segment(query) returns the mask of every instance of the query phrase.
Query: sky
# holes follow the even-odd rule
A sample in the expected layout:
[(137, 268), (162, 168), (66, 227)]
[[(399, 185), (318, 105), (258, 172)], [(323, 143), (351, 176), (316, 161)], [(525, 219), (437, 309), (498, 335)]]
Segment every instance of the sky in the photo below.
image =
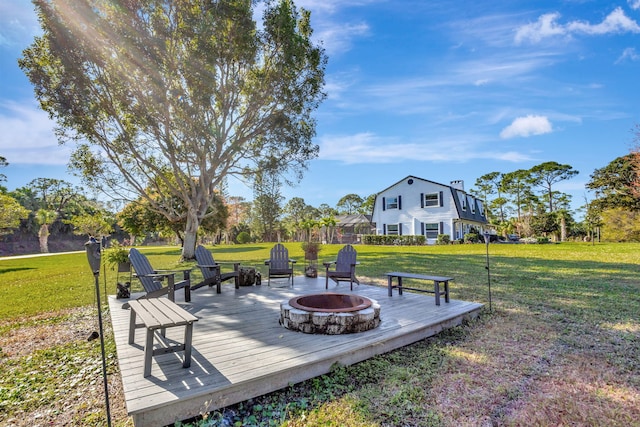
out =
[[(480, 176), (495, 171), (505, 173), (551, 161), (572, 166), (579, 174), (553, 188), (571, 195), (574, 210), (593, 197), (584, 187), (593, 171), (628, 153), (634, 145), (634, 129), (640, 122), (640, 0), (493, 1), (385, 0), (297, 0), (295, 5), (310, 10), (315, 41), (322, 44), (329, 58), (325, 77), (327, 98), (314, 114), (317, 121), (315, 142), (320, 149), (318, 158), (310, 161), (302, 181), (294, 187), (282, 187), (284, 198), (302, 197), (309, 206), (336, 205), (340, 198), (353, 192), (364, 198), (381, 191), (409, 175), (441, 183), (462, 180), (469, 191)], [(40, 28), (29, 0), (0, 0), (0, 153), (10, 164), (0, 170), (8, 178), (4, 185), (10, 190), (26, 185), (35, 178), (58, 178), (78, 185), (79, 181), (66, 170), (71, 147), (59, 146), (53, 131), (54, 126), (36, 102), (31, 85), (16, 62)], [(252, 199), (252, 189), (232, 178), (229, 182), (229, 195)]]

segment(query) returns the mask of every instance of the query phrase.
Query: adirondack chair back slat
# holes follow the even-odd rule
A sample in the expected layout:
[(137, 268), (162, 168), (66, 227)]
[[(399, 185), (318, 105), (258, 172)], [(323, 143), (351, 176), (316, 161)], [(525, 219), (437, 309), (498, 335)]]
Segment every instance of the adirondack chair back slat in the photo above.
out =
[(352, 266), (356, 263), (357, 253), (351, 245), (347, 245), (338, 252), (336, 264), (336, 272), (343, 272), (347, 273), (352, 271)]
[(134, 269), (137, 276), (146, 292), (149, 293), (162, 289), (162, 283), (152, 277), (147, 276), (155, 273), (155, 272), (148, 260), (148, 258), (134, 248), (129, 249), (129, 260)]
[[(211, 252), (201, 245), (197, 245), (195, 252), (195, 257), (198, 265), (207, 266), (211, 266), (216, 264), (212, 255)], [(200, 268), (202, 275), (205, 280), (216, 279), (219, 273), (214, 268)]]
[(270, 278), (285, 277), (291, 280), (291, 286), (293, 286), (294, 274), (293, 269), (293, 265), (296, 261), (290, 259), (287, 248), (279, 242), (270, 250), (270, 259), (265, 262), (268, 267), (268, 285), (270, 285)]
[[(157, 271), (152, 267), (147, 257), (134, 248), (131, 248), (128, 255), (130, 262), (134, 269), (137, 277), (140, 281), (147, 294), (140, 298), (153, 298), (167, 295), (170, 300), (174, 301), (176, 289), (184, 289), (186, 303), (190, 301), (190, 269), (183, 270), (183, 280), (177, 281), (175, 280), (176, 271), (164, 271), (159, 276)], [(161, 278), (165, 279), (164, 283)]]
[(233, 271), (222, 273), (220, 264), (215, 261), (212, 253), (202, 245), (197, 245), (195, 252), (195, 256), (198, 267), (203, 277), (203, 281), (191, 287), (194, 291), (205, 286), (216, 286), (216, 292), (221, 294), (221, 283), (228, 280), (233, 279), (235, 283), (235, 288), (239, 290), (239, 276), (240, 262), (233, 262)]
[(289, 259), (288, 250), (282, 244), (278, 244), (273, 247), (270, 253), (270, 265), (272, 270), (287, 270), (289, 267)]
[[(328, 289), (328, 285), (329, 279), (333, 280), (337, 284), (341, 281), (350, 282), (350, 287), (353, 291), (353, 282), (359, 285), (359, 281), (355, 275), (355, 267), (357, 263), (357, 253), (351, 244), (347, 244), (339, 251), (335, 262), (330, 262), (324, 263), (326, 269), (325, 288)], [(330, 266), (335, 264), (335, 270), (330, 270)]]

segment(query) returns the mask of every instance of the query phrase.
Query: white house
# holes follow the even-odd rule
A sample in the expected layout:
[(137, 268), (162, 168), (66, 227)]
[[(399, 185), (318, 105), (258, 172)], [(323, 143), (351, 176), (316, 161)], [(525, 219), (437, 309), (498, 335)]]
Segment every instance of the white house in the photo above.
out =
[(452, 181), (450, 185), (442, 184), (412, 176), (408, 176), (377, 194), (373, 210), (372, 221), (376, 226), (376, 233), (380, 235), (425, 235), (429, 245), (436, 242), (438, 234), (448, 234), (452, 240), (461, 239), (473, 228), (482, 234), (485, 230), (487, 225), (486, 213), (482, 201), (464, 191), (464, 181)]

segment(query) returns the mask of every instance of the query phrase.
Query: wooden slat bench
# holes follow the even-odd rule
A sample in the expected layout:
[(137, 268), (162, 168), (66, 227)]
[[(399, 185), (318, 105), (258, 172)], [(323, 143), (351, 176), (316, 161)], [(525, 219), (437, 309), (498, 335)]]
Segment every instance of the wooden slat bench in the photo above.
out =
[[(152, 356), (173, 352), (184, 351), (183, 368), (189, 368), (191, 361), (191, 354), (193, 323), (199, 319), (170, 300), (165, 298), (152, 298), (135, 300), (128, 302), (131, 311), (128, 343), (133, 345), (135, 338), (135, 329), (144, 327), (146, 331), (146, 338), (144, 348), (144, 377), (150, 376), (151, 372)], [(185, 326), (184, 344), (171, 345), (153, 350), (155, 333), (159, 330), (162, 337), (164, 337), (166, 328)], [(141, 322), (136, 322), (137, 316)]]
[[(435, 304), (439, 306), (440, 304), (440, 296), (444, 295), (446, 303), (449, 303), (449, 281), (454, 279), (450, 277), (435, 276), (400, 272), (391, 272), (386, 274), (388, 278), (388, 294), (391, 298), (393, 289), (397, 287), (399, 295), (402, 295), (403, 289), (413, 290), (415, 291), (433, 293), (435, 294)], [(412, 279), (433, 281), (434, 285), (434, 291), (424, 289), (416, 288), (403, 287), (403, 278)], [(397, 286), (393, 284), (393, 278), (397, 278)], [(440, 283), (444, 284), (444, 290), (440, 290)]]

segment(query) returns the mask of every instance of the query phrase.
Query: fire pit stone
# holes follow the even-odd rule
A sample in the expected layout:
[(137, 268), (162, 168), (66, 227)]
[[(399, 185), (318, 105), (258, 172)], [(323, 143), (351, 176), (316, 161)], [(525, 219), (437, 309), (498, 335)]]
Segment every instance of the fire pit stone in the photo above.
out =
[[(341, 334), (363, 332), (377, 327), (380, 323), (380, 305), (375, 301), (361, 296), (330, 293), (307, 295), (290, 299), (281, 303), (280, 309), (280, 324), (288, 329), (305, 333), (336, 335)], [(305, 302), (314, 305), (311, 307), (303, 306)]]

